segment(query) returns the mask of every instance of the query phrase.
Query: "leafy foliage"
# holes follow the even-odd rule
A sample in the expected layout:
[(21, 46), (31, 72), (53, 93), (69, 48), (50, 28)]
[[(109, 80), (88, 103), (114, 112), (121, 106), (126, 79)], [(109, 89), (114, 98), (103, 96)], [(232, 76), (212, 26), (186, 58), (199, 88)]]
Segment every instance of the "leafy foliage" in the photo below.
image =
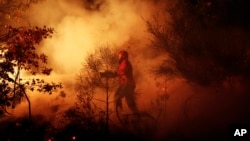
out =
[(18, 28), (14, 28), (9, 26), (10, 27), (4, 27), (4, 32), (0, 36), (0, 74), (1, 78), (0, 79), (0, 105), (2, 113), (6, 112), (6, 107), (12, 106), (14, 108), (16, 104), (20, 103), (21, 99), (24, 97), (28, 98), (26, 90), (30, 90), (32, 91), (36, 89), (41, 92), (47, 92), (51, 93), (55, 88), (61, 88), (61, 84), (48, 83), (43, 80), (39, 79), (25, 80), (21, 77), (21, 72), (22, 70), (31, 75), (41, 74), (50, 75), (51, 69), (46, 66), (47, 62), (47, 56), (42, 53), (38, 53), (36, 44), (37, 45), (44, 39), (51, 37), (54, 31), (52, 28), (45, 27), (41, 28), (37, 27), (31, 28), (22, 27)]

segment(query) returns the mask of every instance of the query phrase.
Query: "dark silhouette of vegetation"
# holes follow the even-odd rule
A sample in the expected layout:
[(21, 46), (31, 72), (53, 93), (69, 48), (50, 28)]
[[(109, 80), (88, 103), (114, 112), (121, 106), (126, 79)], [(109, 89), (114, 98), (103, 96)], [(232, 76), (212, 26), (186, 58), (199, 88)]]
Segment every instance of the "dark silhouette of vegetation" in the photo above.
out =
[[(249, 124), (249, 116), (248, 118), (249, 109), (239, 107), (248, 107), (249, 95), (249, 71), (250, 67), (249, 60), (250, 43), (248, 39), (250, 37), (249, 30), (250, 25), (248, 12), (250, 4), (249, 1), (243, 0), (239, 1), (235, 0), (228, 1), (224, 0), (179, 0), (169, 5), (167, 11), (171, 17), (169, 21), (169, 15), (165, 20), (158, 18), (163, 15), (154, 17), (152, 21), (148, 21), (148, 32), (153, 36), (152, 45), (164, 55), (166, 59), (152, 69), (152, 72), (157, 76), (165, 76), (166, 80), (173, 79), (177, 77), (184, 78), (187, 82), (195, 85), (190, 86), (196, 92), (185, 91), (179, 96), (184, 99), (181, 104), (181, 111), (182, 115), (177, 117), (183, 118), (179, 121), (184, 121), (181, 128), (187, 128), (188, 131), (194, 131), (194, 135), (189, 139), (197, 140), (213, 140), (212, 137), (220, 138), (225, 140), (229, 135), (227, 131), (232, 124)], [(211, 132), (206, 132), (199, 136), (197, 132), (205, 128)], [(212, 112), (217, 113), (212, 116), (208, 114)], [(181, 136), (181, 131), (178, 131), (178, 136)], [(223, 121), (224, 125), (220, 125), (221, 121)], [(219, 131), (214, 130), (217, 126)], [(199, 115), (196, 118), (193, 114)], [(210, 122), (207, 120), (213, 117)], [(181, 89), (186, 90), (185, 88), (179, 87)], [(231, 90), (236, 87), (235, 91)], [(229, 104), (222, 108), (223, 105)], [(227, 95), (232, 93), (235, 95)]]
[(160, 23), (156, 16), (153, 21), (147, 22), (148, 26), (148, 31), (154, 38), (152, 42), (155, 47), (166, 52), (166, 59), (157, 67), (153, 71), (157, 76), (162, 75), (170, 78), (181, 77), (192, 83), (202, 85), (209, 85), (215, 83), (221, 84), (222, 82), (227, 81), (233, 76), (240, 76), (249, 81), (249, 73), (250, 66), (249, 61), (249, 31), (248, 33), (249, 24), (247, 12), (248, 11), (246, 7), (249, 6), (249, 2), (245, 0), (239, 2), (235, 0), (229, 2), (225, 1), (191, 0), (179, 0), (168, 9), (167, 9), (171, 16), (172, 21)]
[[(85, 59), (82, 65), (82, 68), (77, 76), (76, 81), (75, 89), (76, 95), (76, 101), (75, 105), (66, 110), (61, 113), (61, 117), (57, 123), (59, 124), (57, 130), (58, 132), (54, 135), (58, 135), (61, 133), (70, 132), (70, 134), (77, 134), (77, 138), (86, 138), (90, 137), (93, 139), (100, 138), (104, 136), (106, 137), (109, 130), (109, 118), (110, 110), (109, 106), (110, 102), (109, 99), (110, 93), (117, 84), (116, 79), (109, 79), (108, 84), (108, 90), (107, 87), (107, 81), (101, 77), (100, 72), (108, 70), (112, 71), (116, 69), (117, 62), (116, 61), (116, 55), (115, 51), (108, 46), (101, 46), (88, 55)], [(103, 99), (97, 99), (98, 95), (106, 95), (107, 93), (107, 97)], [(98, 102), (104, 105), (98, 105), (97, 102)], [(63, 137), (60, 137), (63, 141)]]
[(4, 27), (6, 32), (2, 32), (0, 36), (0, 91), (0, 110), (1, 116), (6, 113), (8, 113), (7, 110), (9, 107), (14, 108), (24, 98), (28, 101), (29, 111), (29, 118), (31, 118), (31, 104), (28, 95), (28, 91), (32, 92), (33, 91), (46, 92), (50, 93), (57, 88), (61, 88), (61, 84), (51, 83), (46, 82), (42, 79), (36, 78), (29, 79), (21, 76), (21, 72), (25, 72), (29, 75), (34, 76), (38, 74), (50, 75), (51, 69), (46, 66), (47, 62), (47, 56), (42, 53), (38, 53), (37, 49), (37, 45), (44, 39), (50, 37), (54, 30), (51, 28), (45, 27), (41, 28), (37, 27), (30, 28), (24, 27), (16, 28), (10, 27)]

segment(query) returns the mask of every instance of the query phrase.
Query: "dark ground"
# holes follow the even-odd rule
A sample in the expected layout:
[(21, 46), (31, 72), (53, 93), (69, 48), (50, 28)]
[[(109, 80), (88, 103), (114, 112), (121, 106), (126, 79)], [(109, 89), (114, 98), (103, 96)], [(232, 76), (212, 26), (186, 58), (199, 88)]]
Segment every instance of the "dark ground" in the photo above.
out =
[[(249, 129), (249, 135), (250, 133), (250, 98), (248, 94), (240, 95), (231, 95), (220, 94), (216, 95), (205, 95), (191, 98), (183, 103), (184, 107), (182, 115), (177, 116), (173, 116), (171, 120), (171, 117), (164, 117), (158, 123), (159, 128), (149, 128), (149, 132), (140, 134), (127, 130), (121, 126), (111, 125), (109, 134), (107, 134), (105, 126), (96, 124), (92, 126), (87, 127), (73, 121), (63, 128), (57, 128), (55, 127), (41, 115), (33, 115), (32, 121), (28, 120), (27, 118), (15, 117), (4, 118), (0, 119), (0, 141), (21, 141), (25, 140), (44, 141), (70, 141), (75, 140), (79, 141), (96, 140), (105, 140), (148, 141), (189, 141), (200, 140), (198, 141), (230, 140), (234, 139), (232, 136), (236, 128), (245, 128)], [(168, 114), (173, 114), (171, 110), (173, 103), (169, 103), (167, 110)], [(174, 100), (174, 98), (170, 96), (170, 100)], [(243, 139), (241, 138), (236, 138), (236, 140)]]

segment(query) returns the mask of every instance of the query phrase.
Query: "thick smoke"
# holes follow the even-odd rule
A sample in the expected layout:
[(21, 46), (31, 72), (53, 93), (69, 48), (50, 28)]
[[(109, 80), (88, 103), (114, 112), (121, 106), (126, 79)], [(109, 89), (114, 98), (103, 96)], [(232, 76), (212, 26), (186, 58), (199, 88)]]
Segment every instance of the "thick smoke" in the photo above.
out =
[(71, 2), (59, 0), (53, 1), (45, 1), (38, 4), (31, 8), (27, 16), (28, 20), (31, 25), (49, 26), (55, 28), (56, 32), (51, 39), (44, 41), (43, 45), (43, 50), (49, 57), (50, 62), (53, 67), (56, 74), (75, 74), (80, 68), (86, 54), (92, 51), (97, 47), (104, 44), (108, 44), (114, 47), (124, 47), (130, 46), (137, 49), (135, 51), (141, 51), (136, 53), (138, 55), (143, 54), (141, 48), (146, 46), (149, 41), (146, 25), (146, 21), (152, 14), (156, 8), (158, 3), (147, 1), (135, 1), (131, 0), (127, 1), (104, 1), (100, 0), (96, 1), (71, 1)]
[[(75, 101), (74, 83), (77, 75), (81, 69), (83, 61), (88, 53), (93, 51), (102, 44), (107, 44), (113, 47), (122, 48), (128, 50), (130, 54), (129, 56), (134, 68), (134, 73), (137, 84), (137, 89), (140, 94), (137, 100), (138, 104), (140, 110), (144, 111), (152, 112), (153, 116), (157, 117), (160, 111), (157, 106), (163, 107), (159, 126), (161, 127), (163, 132), (158, 133), (164, 135), (167, 127), (171, 128), (181, 121), (180, 120), (183, 103), (191, 91), (189, 87), (181, 85), (182, 83), (178, 81), (174, 81), (164, 86), (157, 84), (153, 75), (148, 71), (154, 66), (162, 60), (160, 53), (150, 48), (151, 37), (147, 30), (146, 20), (152, 20), (154, 15), (160, 20), (163, 15), (165, 17), (169, 15), (166, 11), (166, 1), (144, 0), (134, 1), (136, 0), (129, 0), (125, 1), (121, 0), (103, 0), (83, 1), (77, 0), (73, 1), (61, 0), (47, 0), (39, 3), (30, 8), (26, 16), (29, 25), (34, 26), (44, 26), (53, 27), (56, 31), (51, 39), (47, 39), (41, 44), (42, 48), (41, 51), (48, 55), (49, 64), (53, 69), (53, 73), (48, 77), (43, 78), (49, 81), (62, 82), (64, 88), (61, 92), (59, 91), (51, 95), (43, 94), (30, 94), (31, 99), (32, 113), (45, 115), (48, 119), (56, 117), (55, 113), (73, 105)], [(167, 94), (171, 95), (165, 106), (164, 100), (159, 104), (151, 102), (161, 94)], [(18, 115), (27, 114), (27, 103), (23, 103), (12, 112)], [(60, 96), (63, 91), (65, 97)], [(166, 113), (167, 109), (171, 114)]]
[[(148, 71), (159, 59), (154, 51), (147, 47), (150, 43), (150, 35), (147, 31), (146, 21), (151, 19), (153, 15), (157, 14), (159, 16), (164, 12), (165, 2), (159, 1), (137, 1), (131, 0), (125, 1), (119, 0), (115, 1), (111, 0), (95, 0), (91, 1), (85, 0), (77, 0), (73, 1), (61, 0), (52, 0), (54, 1), (45, 0), (34, 5), (27, 11), (24, 24), (27, 24), (31, 26), (43, 26), (52, 27), (56, 30), (52, 38), (44, 40), (41, 45), (41, 51), (48, 55), (49, 64), (53, 69), (52, 74), (48, 77), (44, 77), (45, 80), (56, 82), (62, 82), (66, 96), (65, 98), (57, 99), (58, 94), (60, 98), (60, 91), (56, 92), (56, 94), (49, 95), (31, 94), (32, 108), (34, 114), (38, 113), (49, 115), (52, 113), (42, 113), (43, 109), (58, 105), (70, 105), (74, 104), (75, 99), (74, 86), (76, 76), (82, 68), (82, 64), (87, 54), (93, 51), (98, 47), (102, 45), (107, 44), (112, 47), (122, 48), (128, 50), (130, 53), (130, 59), (134, 66), (137, 86), (143, 96), (138, 99), (138, 103), (143, 107), (148, 104), (154, 95), (156, 89), (154, 80)], [(22, 115), (23, 111), (27, 111), (26, 106), (27, 102), (16, 108), (15, 113), (18, 115)], [(64, 104), (62, 104), (62, 99), (64, 100)]]

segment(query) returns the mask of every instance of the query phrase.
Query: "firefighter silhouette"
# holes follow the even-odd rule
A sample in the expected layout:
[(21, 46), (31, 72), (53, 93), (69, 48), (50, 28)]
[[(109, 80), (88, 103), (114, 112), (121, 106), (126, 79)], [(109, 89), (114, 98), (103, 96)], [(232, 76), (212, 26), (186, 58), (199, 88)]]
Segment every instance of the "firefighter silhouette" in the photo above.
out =
[(118, 54), (119, 65), (116, 73), (119, 78), (119, 86), (116, 92), (114, 97), (115, 99), (115, 106), (122, 109), (122, 98), (125, 98), (125, 100), (130, 110), (134, 113), (138, 113), (138, 110), (135, 99), (135, 90), (136, 86), (133, 75), (133, 69), (131, 64), (128, 58), (128, 52), (126, 51), (119, 51)]

